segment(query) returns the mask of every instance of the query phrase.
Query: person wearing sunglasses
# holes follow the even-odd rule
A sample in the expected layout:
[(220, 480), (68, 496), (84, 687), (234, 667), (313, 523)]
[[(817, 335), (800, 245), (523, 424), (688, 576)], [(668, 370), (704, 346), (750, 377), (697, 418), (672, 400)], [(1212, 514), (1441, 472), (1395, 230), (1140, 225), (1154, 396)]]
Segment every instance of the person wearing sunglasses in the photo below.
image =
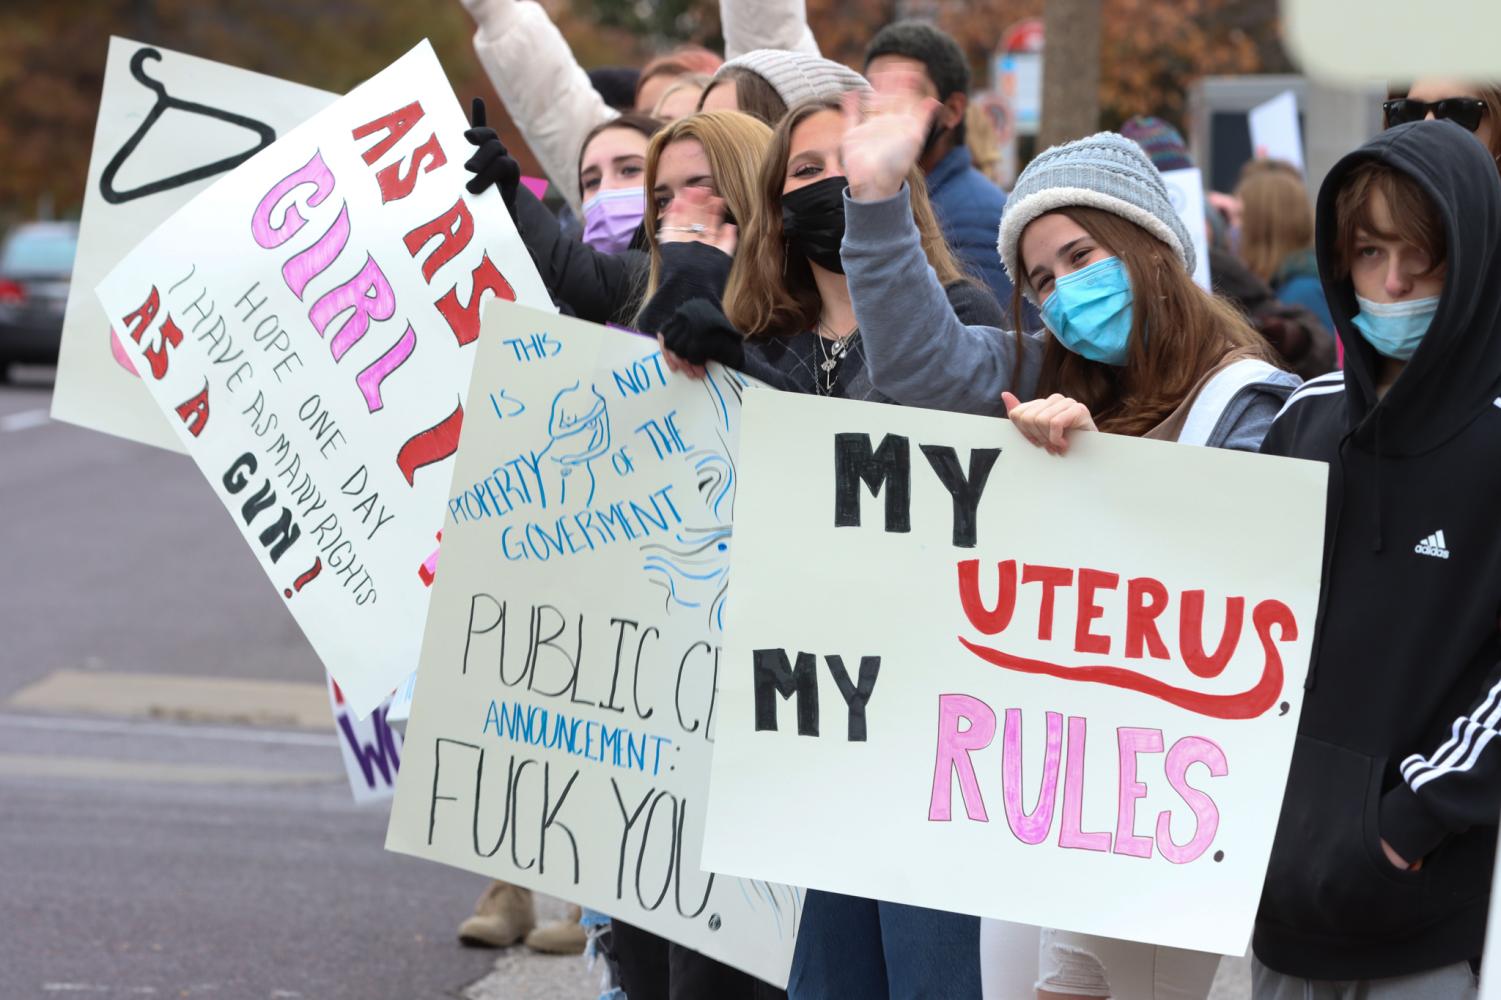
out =
[(1446, 119), (1454, 122), (1473, 134), (1486, 147), (1501, 171), (1501, 116), (1501, 82), (1476, 83), (1436, 77), (1416, 79), (1405, 96), (1387, 100), (1383, 105), (1385, 128), (1426, 119)]

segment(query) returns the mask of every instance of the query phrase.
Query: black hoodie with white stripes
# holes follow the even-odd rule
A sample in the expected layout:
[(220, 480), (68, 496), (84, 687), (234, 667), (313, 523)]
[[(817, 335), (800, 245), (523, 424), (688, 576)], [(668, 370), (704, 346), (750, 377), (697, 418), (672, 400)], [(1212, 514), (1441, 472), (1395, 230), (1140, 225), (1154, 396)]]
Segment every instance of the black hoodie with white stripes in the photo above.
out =
[[(1317, 206), (1317, 247), (1325, 291), (1346, 350), (1346, 370), (1312, 380), (1291, 397), (1263, 444), (1264, 452), (1329, 462), (1323, 591), (1299, 734), (1252, 945), (1260, 961), (1281, 973), (1316, 979), (1358, 979), (1406, 975), (1481, 955), (1501, 796), (1501, 529), (1501, 183), (1495, 163), (1477, 140), (1452, 123), (1432, 120), (1390, 129), (1339, 162), (1323, 184)], [(1447, 270), (1438, 312), (1413, 357), (1383, 398), (1375, 390), (1380, 358), (1349, 322), (1358, 309), (1349, 279), (1332, 283), (1336, 195), (1351, 169), (1374, 158), (1416, 179), (1437, 207), (1447, 231)], [(1409, 871), (1392, 866), (1381, 849), (1382, 839), (1420, 868)]]

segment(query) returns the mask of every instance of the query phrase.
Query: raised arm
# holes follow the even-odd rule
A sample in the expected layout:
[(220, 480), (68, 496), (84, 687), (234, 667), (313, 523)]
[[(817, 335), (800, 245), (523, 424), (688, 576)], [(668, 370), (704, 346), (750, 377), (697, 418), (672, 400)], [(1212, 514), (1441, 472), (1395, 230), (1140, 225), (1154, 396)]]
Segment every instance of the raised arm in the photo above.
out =
[(595, 126), (618, 115), (604, 103), (544, 8), (532, 0), (462, 0), (478, 25), (474, 40), (475, 50), (490, 80), (546, 174), (578, 214), (582, 210), (576, 171), (584, 137)]
[(1014, 334), (986, 326), (968, 326), (960, 320), (922, 248), (906, 182), (920, 152), (936, 102), (921, 97), (910, 79), (879, 81), (876, 95), (846, 94), (847, 127), (841, 151), (849, 187), (845, 195), (846, 228), (841, 255), (872, 383), (882, 392), (903, 404), (983, 414), (1004, 415), (1001, 393), (1006, 389), (1027, 400), (1034, 392), (1041, 356), (1040, 341), (1029, 336), (1021, 338), (1022, 365), (1017, 373), (1018, 341)]
[(805, 0), (720, 0), (722, 33), (725, 41), (727, 60), (758, 49), (778, 49), (801, 52), (816, 56), (822, 54), (807, 22)]

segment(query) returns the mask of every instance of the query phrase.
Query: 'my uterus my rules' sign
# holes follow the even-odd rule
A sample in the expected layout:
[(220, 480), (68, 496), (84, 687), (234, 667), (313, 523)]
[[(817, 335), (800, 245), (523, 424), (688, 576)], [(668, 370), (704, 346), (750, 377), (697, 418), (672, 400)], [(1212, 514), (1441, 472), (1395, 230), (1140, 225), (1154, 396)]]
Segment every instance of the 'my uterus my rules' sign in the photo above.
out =
[(1238, 955), (1248, 942), (1295, 736), (1317, 605), (1326, 473), (1322, 465), (1099, 434), (1077, 434), (1064, 458), (1031, 447), (1006, 421), (752, 391), (745, 401), (729, 608), (703, 865), (709, 870), (1081, 932)]

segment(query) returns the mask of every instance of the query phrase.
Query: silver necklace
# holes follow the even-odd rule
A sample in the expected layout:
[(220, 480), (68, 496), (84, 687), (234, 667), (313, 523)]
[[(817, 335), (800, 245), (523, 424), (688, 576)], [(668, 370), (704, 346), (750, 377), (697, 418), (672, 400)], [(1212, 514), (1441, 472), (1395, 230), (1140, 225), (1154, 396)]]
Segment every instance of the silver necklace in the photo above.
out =
[[(833, 337), (829, 346), (825, 347), (825, 338), (821, 332), (815, 332), (818, 349), (821, 360), (819, 367), (822, 372), (822, 386), (819, 385), (819, 379), (815, 376), (815, 388), (819, 395), (832, 395), (837, 376), (837, 369), (841, 360), (849, 351), (852, 338), (860, 330), (857, 326), (842, 336)], [(819, 331), (826, 331), (832, 335), (834, 330), (821, 319), (818, 322)]]

